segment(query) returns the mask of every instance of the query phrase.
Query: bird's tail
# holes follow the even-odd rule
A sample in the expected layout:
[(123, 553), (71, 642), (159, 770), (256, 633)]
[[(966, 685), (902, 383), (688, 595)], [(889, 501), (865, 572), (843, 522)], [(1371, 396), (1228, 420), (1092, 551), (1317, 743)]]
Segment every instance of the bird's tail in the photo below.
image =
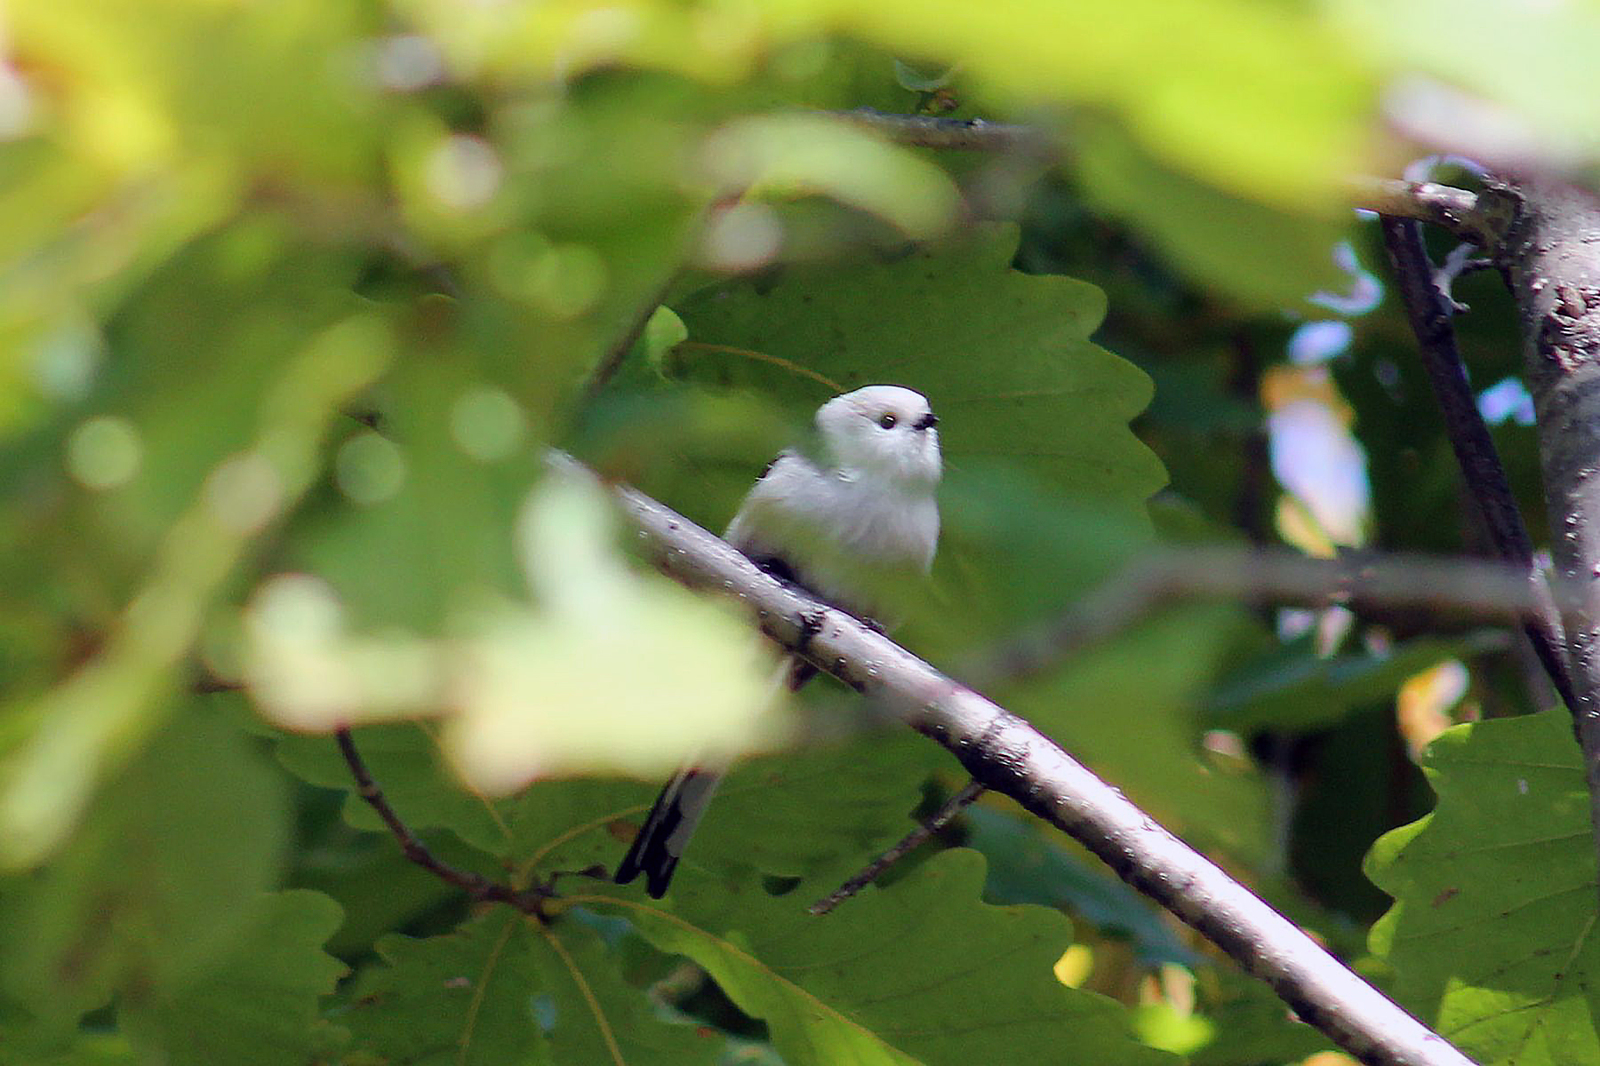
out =
[(666, 784), (617, 870), (613, 880), (620, 885), (630, 883), (642, 873), (647, 877), (647, 892), (653, 898), (661, 898), (667, 888), (687, 842), (708, 806), (723, 775), (720, 771), (691, 768), (677, 772)]
[[(647, 892), (653, 898), (662, 898), (684, 849), (710, 802), (723, 776), (723, 770), (691, 767), (677, 772), (665, 785), (612, 879), (619, 884), (631, 884), (642, 872), (647, 878)], [(785, 689), (796, 692), (817, 670), (801, 658), (786, 656), (777, 664), (773, 677), (769, 700)]]

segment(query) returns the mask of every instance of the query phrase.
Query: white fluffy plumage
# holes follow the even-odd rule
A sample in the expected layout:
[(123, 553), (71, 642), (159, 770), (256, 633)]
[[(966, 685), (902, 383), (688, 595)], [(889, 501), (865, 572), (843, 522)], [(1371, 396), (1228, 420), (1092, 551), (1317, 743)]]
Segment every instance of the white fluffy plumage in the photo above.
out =
[[(942, 470), (937, 421), (924, 395), (896, 385), (872, 385), (832, 398), (815, 415), (817, 442), (814, 455), (802, 450), (781, 452), (748, 492), (724, 537), (761, 565), (857, 616), (885, 622), (880, 612), (892, 604), (893, 587), (930, 569), (940, 533), (936, 491)], [(644, 872), (650, 896), (658, 898), (665, 892), (687, 840), (710, 801), (721, 773), (696, 767), (680, 772), (666, 785), (615, 875), (617, 883), (628, 883)], [(785, 664), (784, 673), (796, 687), (810, 673)]]

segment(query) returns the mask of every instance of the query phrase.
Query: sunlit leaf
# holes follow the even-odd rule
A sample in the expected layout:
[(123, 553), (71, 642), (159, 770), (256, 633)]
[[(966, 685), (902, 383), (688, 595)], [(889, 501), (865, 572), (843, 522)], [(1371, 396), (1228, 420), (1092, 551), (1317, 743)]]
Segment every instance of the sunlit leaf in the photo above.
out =
[(958, 207), (952, 182), (933, 164), (902, 149), (891, 147), (864, 132), (820, 116), (787, 115), (745, 119), (719, 129), (705, 148), (707, 166), (724, 188), (743, 189), (753, 198), (820, 193), (882, 216), (910, 237), (928, 237), (945, 228)]
[(581, 473), (566, 470), (547, 479), (529, 499), (519, 524), (520, 554), (538, 608), (488, 607), (455, 638), (437, 644), (415, 636), (353, 637), (345, 633), (337, 602), (317, 583), (291, 577), (269, 583), (250, 612), (253, 685), (274, 720), (289, 728), (315, 732), (444, 707), (443, 746), (470, 789), (501, 795), (553, 774), (604, 771), (662, 775), (695, 758), (724, 762), (742, 750), (780, 739), (783, 727), (775, 715), (782, 673), (745, 620), (725, 604), (696, 596), (661, 576), (631, 570), (615, 549), (616, 523), (603, 490)]
[(749, 881), (739, 885), (681, 872), (672, 905), (581, 896), (577, 900), (627, 917), (661, 950), (685, 954), (707, 969), (740, 1008), (767, 1021), (775, 1047), (793, 1066), (822, 1066), (836, 1062), (956, 1064), (983, 1060), (998, 1044), (1020, 1059), (1050, 1059), (1068, 1048), (1075, 1063), (1161, 1063), (1169, 1059), (1132, 1039), (1125, 1012), (1109, 999), (1060, 985), (1051, 969), (1070, 939), (1070, 923), (1057, 912), (1032, 906), (990, 907), (978, 902), (984, 863), (975, 852), (958, 850), (941, 854), (886, 890), (871, 888), (826, 917), (810, 916), (805, 906), (834, 885), (810, 880), (777, 897)]
[(1587, 790), (1569, 713), (1563, 708), (1514, 719), (1484, 721), (1449, 729), (1431, 744), (1424, 765), (1439, 800), (1433, 815), (1381, 837), (1368, 857), (1367, 873), (1396, 903), (1372, 930), (1372, 948), (1395, 969), (1395, 995), (1479, 1063), (1527, 1066), (1600, 1062), (1590, 987), (1600, 966), (1600, 941), (1595, 936), (1596, 864)]

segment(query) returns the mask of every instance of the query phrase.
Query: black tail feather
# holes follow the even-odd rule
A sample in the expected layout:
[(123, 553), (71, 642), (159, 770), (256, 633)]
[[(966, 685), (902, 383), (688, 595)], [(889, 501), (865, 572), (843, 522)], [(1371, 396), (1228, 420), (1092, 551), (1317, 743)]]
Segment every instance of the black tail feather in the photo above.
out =
[(689, 834), (684, 825), (686, 819), (697, 821), (711, 788), (715, 787), (717, 775), (701, 770), (691, 769), (674, 776), (662, 790), (639, 832), (618, 867), (613, 879), (618, 884), (630, 884), (642, 873), (646, 876), (648, 896), (658, 899), (666, 892), (681, 856), (681, 849)]

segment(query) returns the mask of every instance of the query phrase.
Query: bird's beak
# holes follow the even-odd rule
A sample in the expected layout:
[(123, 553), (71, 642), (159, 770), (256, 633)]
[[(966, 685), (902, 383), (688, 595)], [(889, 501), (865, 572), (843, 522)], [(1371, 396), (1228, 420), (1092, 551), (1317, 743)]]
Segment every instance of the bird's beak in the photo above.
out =
[(913, 424), (913, 428), (920, 431), (934, 428), (937, 424), (938, 420), (936, 416), (931, 412), (924, 415)]

